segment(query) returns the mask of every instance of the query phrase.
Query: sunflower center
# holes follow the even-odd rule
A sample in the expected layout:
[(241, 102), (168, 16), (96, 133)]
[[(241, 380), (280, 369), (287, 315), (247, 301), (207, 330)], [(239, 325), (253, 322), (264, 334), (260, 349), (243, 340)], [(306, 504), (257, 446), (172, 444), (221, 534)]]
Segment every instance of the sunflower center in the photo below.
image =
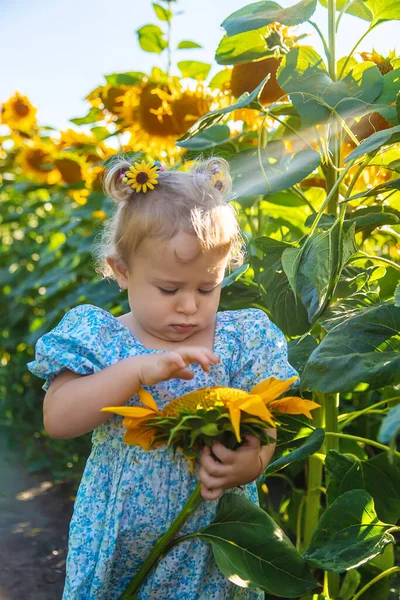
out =
[(15, 111), (19, 117), (24, 117), (28, 115), (29, 113), (29, 107), (24, 104), (23, 102), (19, 101), (18, 101), (14, 103), (14, 107)]
[(147, 173), (143, 172), (139, 172), (136, 177), (136, 181), (140, 184), (142, 185), (146, 183), (149, 179), (149, 177)]

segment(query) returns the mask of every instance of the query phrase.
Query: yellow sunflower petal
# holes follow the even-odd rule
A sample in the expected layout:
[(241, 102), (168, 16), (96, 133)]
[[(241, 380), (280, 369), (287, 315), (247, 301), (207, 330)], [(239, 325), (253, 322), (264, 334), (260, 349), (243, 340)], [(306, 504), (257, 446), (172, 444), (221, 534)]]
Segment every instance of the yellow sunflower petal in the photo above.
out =
[(310, 411), (319, 407), (320, 405), (310, 400), (306, 400), (296, 397), (287, 397), (282, 399), (273, 401), (268, 404), (269, 408), (274, 411), (290, 414), (302, 414), (306, 416), (310, 419), (313, 419)]
[(158, 407), (154, 399), (148, 391), (147, 391), (143, 388), (141, 388), (138, 392), (139, 399), (141, 402), (143, 404), (149, 408), (153, 409), (154, 411), (158, 413), (159, 411)]
[(272, 416), (270, 412), (266, 407), (261, 397), (255, 397), (251, 396), (240, 405), (240, 410), (254, 416), (256, 416), (269, 423), (273, 424), (273, 420)]
[(150, 416), (154, 416), (154, 410), (147, 408), (132, 406), (118, 406), (116, 407), (105, 407), (101, 409), (101, 412), (111, 412), (123, 416), (132, 418), (136, 418)]
[(251, 389), (251, 394), (259, 394), (267, 404), (271, 400), (273, 400), (278, 397), (288, 389), (294, 381), (298, 379), (298, 376), (294, 376), (287, 380), (282, 380), (272, 377), (261, 382)]
[(154, 431), (150, 429), (143, 430), (141, 427), (136, 429), (128, 429), (124, 437), (124, 442), (129, 445), (138, 445), (147, 451), (151, 449), (154, 438)]
[(230, 418), (235, 434), (236, 438), (239, 443), (241, 442), (240, 431), (240, 409), (231, 405), (229, 406)]

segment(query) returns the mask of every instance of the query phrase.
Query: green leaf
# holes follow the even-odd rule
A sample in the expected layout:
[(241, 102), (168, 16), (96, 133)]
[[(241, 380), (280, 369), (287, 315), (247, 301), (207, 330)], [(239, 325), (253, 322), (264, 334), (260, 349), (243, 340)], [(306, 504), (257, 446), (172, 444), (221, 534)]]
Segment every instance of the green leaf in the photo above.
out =
[[(348, 0), (336, 0), (336, 10), (340, 11), (346, 6), (344, 5), (350, 4), (347, 8), (345, 12), (352, 15), (363, 19), (368, 21), (372, 21), (373, 15), (369, 7), (367, 2), (364, 0), (357, 0), (349, 4), (349, 3)], [(328, 8), (328, 0), (319, 0), (322, 6)]]
[(227, 493), (222, 496), (214, 522), (193, 535), (211, 544), (217, 565), (225, 577), (243, 587), (253, 588), (258, 587), (270, 594), (291, 598), (296, 598), (313, 589), (318, 585), (301, 557), (289, 539), (268, 514), (245, 497), (231, 493)]
[(300, 447), (293, 451), (280, 457), (280, 458), (270, 463), (264, 473), (265, 476), (280, 470), (290, 464), (297, 461), (302, 461), (312, 455), (320, 449), (324, 441), (325, 435), (325, 431), (321, 428), (316, 428)]
[[(396, 0), (358, 0), (350, 4), (345, 0), (338, 0), (336, 3), (336, 10), (342, 10), (345, 5), (349, 4), (345, 12), (371, 22), (371, 26), (375, 27), (377, 25), (385, 21), (392, 20), (400, 20), (400, 6)], [(320, 0), (320, 3), (327, 8), (327, 0)]]
[(180, 146), (189, 150), (200, 151), (205, 149), (215, 147), (230, 140), (230, 128), (226, 125), (214, 125), (214, 126), (189, 139), (186, 141), (180, 143)]
[(250, 94), (246, 91), (237, 101), (237, 102), (228, 107), (210, 112), (199, 119), (188, 131), (188, 132), (177, 141), (177, 145), (187, 140), (208, 128), (216, 124), (232, 111), (244, 108), (254, 108), (259, 109), (260, 107), (258, 100), (266, 83), (270, 77), (269, 73), (254, 91)]
[(112, 135), (109, 130), (105, 127), (92, 127), (91, 130), (97, 142), (101, 141), (111, 136)]
[(211, 80), (208, 85), (212, 89), (223, 89), (224, 85), (228, 84), (229, 81), (230, 83), (231, 75), (231, 70), (226, 68), (216, 73), (216, 74)]
[(327, 571), (342, 572), (355, 568), (361, 564), (370, 561), (375, 557), (383, 552), (386, 546), (394, 542), (393, 536), (386, 531), (392, 526), (380, 522), (376, 515), (373, 500), (369, 494), (363, 490), (354, 489), (341, 495), (323, 514), (314, 533), (309, 547), (303, 554), (303, 558), (312, 565)]
[[(301, 181), (320, 165), (320, 156), (317, 151), (310, 149), (301, 150), (295, 153), (286, 153), (281, 156), (275, 153), (275, 143), (270, 143), (261, 153), (261, 158), (265, 174), (261, 171), (257, 149), (253, 149), (240, 152), (233, 156), (230, 162), (233, 184), (233, 190), (238, 198), (258, 195), (275, 194), (290, 188)], [(268, 185), (264, 177), (268, 179)]]
[(145, 76), (145, 73), (136, 71), (132, 72), (120, 73), (115, 73), (105, 76), (107, 83), (114, 87), (117, 87), (123, 85), (135, 85), (141, 82)]
[(327, 454), (325, 465), (329, 475), (329, 485), (327, 491), (328, 504), (330, 504), (345, 492), (356, 488), (365, 490), (374, 500), (377, 514), (379, 518), (388, 523), (396, 523), (400, 516), (400, 504), (398, 498), (400, 487), (400, 458), (394, 458), (393, 463), (389, 462), (388, 453), (383, 452), (369, 460), (361, 460), (351, 456), (345, 456), (331, 449)]
[(381, 425), (378, 436), (378, 440), (382, 443), (390, 445), (395, 441), (397, 437), (400, 433), (400, 405), (398, 405), (391, 409), (388, 413)]
[(177, 49), (194, 49), (201, 48), (204, 47), (199, 44), (190, 40), (183, 40), (178, 44)]
[(231, 273), (227, 276), (224, 279), (222, 283), (222, 288), (225, 288), (231, 285), (237, 281), (248, 269), (249, 267), (249, 263), (248, 265), (247, 263), (236, 269)]
[(182, 77), (189, 77), (194, 79), (203, 80), (207, 78), (212, 64), (198, 61), (179, 61), (177, 65), (182, 74)]
[(400, 125), (389, 129), (376, 132), (367, 138), (344, 159), (344, 163), (354, 159), (379, 150), (382, 146), (397, 143), (400, 139)]
[(297, 25), (310, 19), (316, 8), (316, 0), (304, 0), (288, 8), (283, 8), (275, 2), (267, 0), (250, 4), (236, 11), (226, 18), (221, 25), (226, 31), (229, 37), (244, 32), (258, 29), (271, 23), (276, 22), (289, 26)]
[(398, 122), (400, 123), (400, 90), (397, 95), (396, 104), (396, 113)]
[[(365, 197), (375, 196), (381, 193), (389, 192), (393, 190), (400, 190), (400, 178), (396, 178), (398, 179), (391, 180), (375, 187), (364, 191), (360, 193), (350, 197), (349, 200), (352, 200), (360, 198)], [(378, 206), (380, 207), (369, 207), (371, 208), (375, 208), (378, 213), (379, 210), (384, 212), (384, 207)]]
[(299, 339), (290, 340), (288, 344), (288, 359), (290, 364), (294, 367), (301, 377), (302, 373), (311, 354), (318, 345), (316, 339), (310, 334), (307, 335)]
[(77, 125), (90, 124), (104, 119), (104, 115), (102, 110), (96, 107), (92, 107), (86, 116), (79, 118), (70, 119), (71, 122)]
[(281, 257), (283, 252), (292, 246), (268, 237), (259, 237), (254, 240), (255, 245), (264, 255), (262, 259), (251, 256), (250, 260), (255, 272), (255, 277), (266, 305), (271, 312), (273, 320), (282, 331), (290, 336), (300, 335), (308, 331), (310, 327), (306, 310), (301, 301), (294, 296), (287, 277), (282, 269)]
[(333, 109), (340, 115), (347, 118), (357, 114), (378, 97), (382, 90), (383, 84), (383, 78), (377, 66), (368, 62), (358, 63), (354, 66), (344, 79), (335, 82), (330, 78), (322, 59), (312, 47), (301, 46), (293, 49), (285, 55), (277, 72), (277, 79), (279, 84), (290, 96), (291, 100), (298, 111), (304, 126), (310, 126), (327, 121)]
[(143, 50), (151, 53), (155, 53), (159, 54), (168, 46), (168, 42), (163, 37), (164, 33), (159, 26), (151, 24), (149, 24), (144, 26), (137, 30), (138, 40), (140, 46)]
[[(371, 292), (355, 292), (355, 293), (332, 304), (328, 308), (318, 320), (318, 321), (323, 327), (328, 332), (334, 329), (336, 326), (350, 318), (357, 316), (364, 310), (373, 306), (379, 305), (380, 301), (378, 294)], [(360, 280), (364, 283), (368, 280), (368, 274), (364, 274), (367, 275)]]
[(394, 105), (398, 96), (400, 87), (400, 67), (383, 75), (383, 87), (381, 93), (374, 101), (371, 109), (383, 116), (391, 125), (395, 126), (400, 123), (400, 114)]
[(357, 570), (352, 570), (347, 572), (345, 576), (342, 584), (340, 590), (340, 596), (341, 600), (350, 600), (354, 597), (355, 593), (359, 586), (361, 580), (361, 576)]
[(231, 37), (227, 35), (223, 37), (217, 49), (215, 57), (218, 64), (225, 65), (232, 65), (259, 59), (271, 54), (271, 51), (268, 47), (265, 36), (267, 31), (265, 27), (259, 30), (247, 32), (238, 34)]
[(155, 12), (155, 13), (159, 20), (164, 21), (170, 22), (172, 18), (172, 12), (164, 7), (156, 3), (153, 3), (153, 8)]
[(400, 283), (399, 283), (396, 288), (394, 295), (394, 302), (396, 307), (400, 307)]
[(371, 390), (390, 385), (397, 385), (400, 381), (400, 308), (396, 307), (390, 301), (367, 309), (354, 317), (346, 319), (327, 334), (312, 354), (303, 373), (302, 384), (303, 389), (310, 389), (325, 392), (351, 392), (361, 382), (368, 384)]

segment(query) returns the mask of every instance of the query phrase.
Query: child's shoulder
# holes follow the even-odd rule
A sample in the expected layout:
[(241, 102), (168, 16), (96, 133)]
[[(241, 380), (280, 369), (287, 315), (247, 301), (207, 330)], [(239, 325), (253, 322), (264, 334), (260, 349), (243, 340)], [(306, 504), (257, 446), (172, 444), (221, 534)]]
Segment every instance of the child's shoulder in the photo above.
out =
[(250, 309), (227, 310), (218, 313), (218, 319), (225, 327), (231, 325), (234, 327), (244, 328), (245, 331), (249, 326), (253, 325), (259, 327), (263, 327), (271, 325), (271, 321), (265, 312), (261, 309), (249, 308)]
[(118, 321), (114, 316), (99, 307), (89, 304), (81, 304), (68, 310), (64, 315), (58, 324), (57, 327), (62, 329), (85, 328), (89, 329), (93, 327), (95, 328), (106, 323), (112, 325), (113, 323)]

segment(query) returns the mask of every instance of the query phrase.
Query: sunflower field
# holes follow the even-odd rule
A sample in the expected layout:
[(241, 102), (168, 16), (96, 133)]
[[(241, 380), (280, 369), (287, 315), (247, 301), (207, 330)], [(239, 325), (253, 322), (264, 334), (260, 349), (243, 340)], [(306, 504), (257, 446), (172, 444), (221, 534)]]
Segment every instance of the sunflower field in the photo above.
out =
[[(222, 25), (225, 32), (215, 52), (215, 65), (193, 60), (173, 63), (170, 33), (179, 1), (161, 0), (154, 4), (154, 21), (137, 30), (138, 45), (168, 67), (106, 75), (103, 84), (87, 93), (88, 113), (72, 120), (71, 128), (63, 131), (39, 124), (37, 112), (29, 99), (18, 91), (0, 104), (0, 230), (1, 234), (0, 297), (0, 423), (14, 441), (22, 442), (29, 470), (51, 469), (55, 479), (79, 479), (91, 443), (88, 437), (67, 441), (49, 439), (42, 426), (42, 384), (29, 373), (25, 364), (33, 359), (35, 341), (57, 324), (67, 310), (81, 303), (95, 304), (117, 316), (130, 310), (116, 284), (95, 271), (93, 244), (114, 209), (101, 190), (106, 162), (121, 150), (135, 160), (160, 160), (168, 167), (185, 169), (199, 157), (221, 156), (229, 162), (233, 180), (233, 197), (247, 244), (247, 264), (225, 277), (220, 309), (262, 308), (288, 337), (290, 362), (301, 374), (301, 395), (320, 404), (312, 419), (291, 415), (286, 422), (292, 435), (279, 437), (276, 454), (260, 487), (260, 501), (277, 526), (291, 539), (321, 587), (316, 592), (284, 587), (279, 569), (269, 575), (274, 582), (265, 598), (286, 597), (316, 600), (394, 600), (399, 597), (400, 575), (398, 540), (400, 509), (400, 284), (400, 57), (394, 52), (384, 57), (374, 50), (357, 52), (364, 36), (385, 21), (400, 21), (400, 3), (383, 0), (319, 0), (326, 9), (326, 23), (321, 28), (312, 20), (318, 0), (303, 0), (287, 9), (270, 0), (255, 2), (227, 16)], [(336, 39), (345, 12), (361, 19), (366, 31), (348, 56), (339, 56)], [(321, 57), (301, 28), (312, 24), (325, 50)], [(176, 50), (201, 47), (196, 41), (182, 40)]]

